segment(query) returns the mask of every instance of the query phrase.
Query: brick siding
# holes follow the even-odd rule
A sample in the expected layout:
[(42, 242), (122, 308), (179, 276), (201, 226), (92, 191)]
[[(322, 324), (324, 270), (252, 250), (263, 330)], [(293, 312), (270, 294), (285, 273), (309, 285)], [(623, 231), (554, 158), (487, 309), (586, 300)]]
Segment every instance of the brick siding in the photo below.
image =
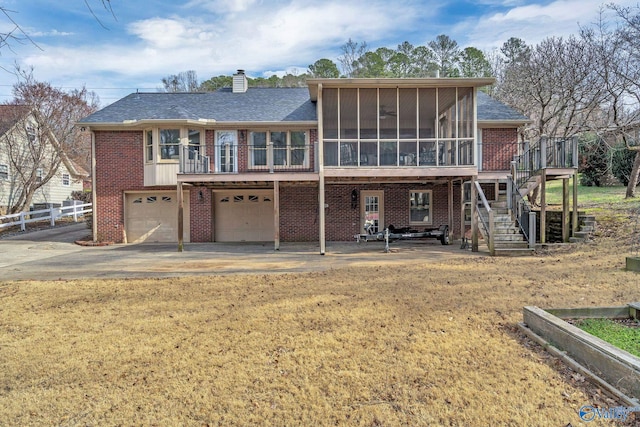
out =
[(95, 138), (96, 174), (95, 178), (96, 184), (96, 204), (94, 217), (97, 221), (97, 241), (124, 242), (124, 206), (123, 197), (125, 190), (144, 190), (143, 131), (96, 131)]
[(510, 162), (513, 160), (513, 156), (517, 154), (517, 150), (518, 136), (516, 128), (488, 128), (482, 130), (482, 171), (506, 171), (510, 170)]

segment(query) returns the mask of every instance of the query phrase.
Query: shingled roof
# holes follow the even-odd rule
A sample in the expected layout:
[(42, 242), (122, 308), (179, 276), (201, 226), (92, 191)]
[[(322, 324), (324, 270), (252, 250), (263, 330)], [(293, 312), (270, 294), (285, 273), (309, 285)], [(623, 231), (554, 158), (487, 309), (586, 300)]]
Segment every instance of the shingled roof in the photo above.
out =
[(134, 93), (83, 119), (80, 124), (122, 123), (126, 121), (155, 120), (214, 120), (218, 122), (278, 122), (301, 121), (317, 121), (315, 104), (311, 102), (307, 88), (251, 88), (245, 93), (233, 93), (229, 87), (214, 92), (194, 93)]
[(503, 103), (494, 99), (482, 91), (478, 91), (477, 102), (477, 118), (478, 122), (499, 122), (503, 123), (508, 122), (512, 122), (515, 124), (521, 124), (530, 122), (530, 119)]
[[(308, 88), (251, 88), (245, 93), (233, 93), (230, 87), (213, 92), (195, 93), (133, 93), (82, 120), (79, 125), (114, 124), (147, 120), (213, 120), (217, 122), (312, 122), (317, 121), (316, 104), (310, 100)], [(526, 123), (530, 120), (510, 107), (492, 98), (483, 92), (478, 91), (478, 122)]]

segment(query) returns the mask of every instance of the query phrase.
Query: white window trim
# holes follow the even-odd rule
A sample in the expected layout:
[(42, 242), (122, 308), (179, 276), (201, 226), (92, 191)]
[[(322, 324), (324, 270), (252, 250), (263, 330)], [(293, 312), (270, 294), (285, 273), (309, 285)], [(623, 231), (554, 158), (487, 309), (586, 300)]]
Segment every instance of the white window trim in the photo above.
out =
[[(66, 173), (62, 173), (62, 179), (61, 177), (62, 186), (66, 187), (70, 187), (71, 185), (71, 178), (70, 174)], [(66, 184), (65, 183), (66, 180)], [(66, 179), (65, 178), (66, 176)]]
[[(310, 130), (305, 129), (301, 130), (280, 130), (258, 129), (253, 129), (248, 132), (247, 142), (249, 149), (249, 168), (268, 168), (270, 164), (269, 155), (273, 156), (275, 148), (273, 145), (271, 134), (284, 132), (286, 135), (286, 147), (279, 147), (280, 150), (286, 149), (286, 164), (282, 165), (278, 164), (274, 164), (274, 168), (284, 169), (309, 168), (310, 156)], [(252, 133), (266, 133), (266, 147), (257, 149), (253, 146)], [(304, 146), (300, 148), (292, 146), (291, 132), (303, 132), (305, 136)], [(304, 161), (302, 165), (291, 165), (291, 155), (293, 150), (304, 150)], [(254, 153), (266, 151), (267, 161), (267, 165), (256, 165), (254, 161)], [(273, 150), (268, 149), (271, 147)]]
[[(190, 146), (189, 141), (189, 130), (198, 130), (200, 133), (200, 142), (199, 146), (201, 155), (205, 152), (206, 140), (206, 129), (192, 126), (174, 126), (168, 125), (164, 126), (160, 126), (145, 129), (143, 139), (144, 139), (143, 148), (144, 163), (148, 165), (153, 164), (174, 164), (179, 163), (179, 156), (175, 159), (161, 159), (160, 129), (166, 130), (178, 129), (180, 133), (178, 148), (179, 152), (185, 147)], [(147, 151), (148, 146), (147, 136), (150, 130), (152, 134), (152, 160), (148, 160)]]

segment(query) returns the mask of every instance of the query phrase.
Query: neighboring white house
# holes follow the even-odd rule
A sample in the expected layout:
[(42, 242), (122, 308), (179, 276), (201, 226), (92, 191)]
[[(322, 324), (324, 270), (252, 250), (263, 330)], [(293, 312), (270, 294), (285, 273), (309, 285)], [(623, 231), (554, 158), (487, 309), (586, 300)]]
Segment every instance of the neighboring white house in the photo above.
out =
[[(34, 191), (30, 205), (24, 209), (54, 206), (61, 206), (66, 201), (71, 199), (72, 191), (83, 191), (83, 180), (89, 175), (65, 154), (60, 145), (53, 135), (49, 134), (43, 139), (32, 111), (22, 106), (8, 105), (0, 105), (0, 212), (5, 212), (22, 196), (25, 186)], [(41, 142), (47, 146), (40, 146)]]

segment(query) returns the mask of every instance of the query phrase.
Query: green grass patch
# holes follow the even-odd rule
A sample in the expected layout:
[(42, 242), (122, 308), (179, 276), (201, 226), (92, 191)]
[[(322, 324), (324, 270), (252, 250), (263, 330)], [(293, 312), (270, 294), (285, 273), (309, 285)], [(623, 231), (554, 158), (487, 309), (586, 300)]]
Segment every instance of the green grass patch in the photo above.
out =
[(581, 329), (611, 344), (640, 358), (640, 328), (626, 326), (609, 319), (583, 319), (574, 324)]

